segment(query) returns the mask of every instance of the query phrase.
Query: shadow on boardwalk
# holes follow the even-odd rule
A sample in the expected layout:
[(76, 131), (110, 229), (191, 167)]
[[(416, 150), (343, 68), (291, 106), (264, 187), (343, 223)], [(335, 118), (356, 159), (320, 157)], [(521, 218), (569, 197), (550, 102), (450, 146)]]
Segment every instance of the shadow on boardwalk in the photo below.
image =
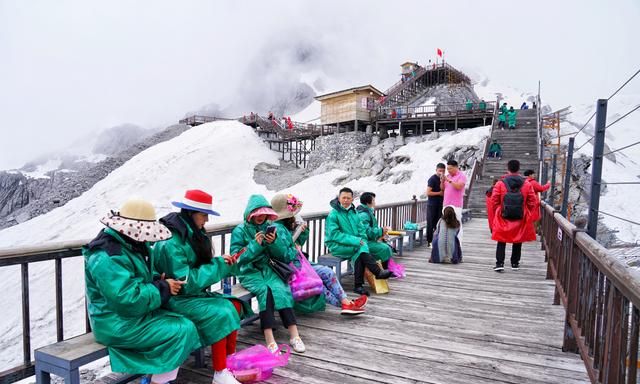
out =
[[(427, 262), (430, 249), (422, 246), (398, 259), (407, 266), (408, 276), (405, 280), (390, 280), (391, 293), (387, 295), (372, 296), (365, 315), (353, 318), (341, 317), (336, 308), (328, 307), (326, 312), (299, 317), (300, 333), (307, 346), (307, 353), (292, 356), (288, 366), (276, 370), (268, 383), (561, 383), (589, 383), (584, 366), (578, 355), (561, 352), (564, 308), (552, 305), (553, 282), (545, 279), (546, 267), (539, 243), (524, 244), (521, 269), (517, 271), (506, 270), (503, 274), (493, 272), (495, 245), (490, 239), (485, 220), (474, 219), (465, 225), (463, 243), (464, 263), (460, 265), (434, 265)], [(182, 369), (178, 383), (211, 383), (211, 368), (195, 370), (190, 362)], [(257, 322), (240, 331), (239, 348), (264, 342)], [(288, 339), (285, 329), (278, 329), (276, 335), (280, 343)], [(345, 289), (352, 289), (352, 277), (344, 277)]]

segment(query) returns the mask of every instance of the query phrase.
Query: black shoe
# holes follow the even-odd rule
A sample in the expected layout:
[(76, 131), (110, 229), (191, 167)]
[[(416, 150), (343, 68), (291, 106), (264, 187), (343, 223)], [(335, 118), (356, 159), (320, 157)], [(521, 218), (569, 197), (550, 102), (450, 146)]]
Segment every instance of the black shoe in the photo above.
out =
[(354, 288), (354, 293), (361, 295), (364, 295), (369, 296), (370, 294), (370, 292), (368, 290), (361, 286)]
[(493, 269), (494, 271), (499, 272), (503, 272), (504, 270), (504, 265), (502, 264), (496, 263), (496, 265)]
[(519, 270), (519, 263), (512, 263), (511, 265), (511, 269), (514, 270)]
[(391, 277), (395, 277), (395, 275), (390, 271), (386, 269), (382, 269), (376, 278), (382, 280), (387, 279)]

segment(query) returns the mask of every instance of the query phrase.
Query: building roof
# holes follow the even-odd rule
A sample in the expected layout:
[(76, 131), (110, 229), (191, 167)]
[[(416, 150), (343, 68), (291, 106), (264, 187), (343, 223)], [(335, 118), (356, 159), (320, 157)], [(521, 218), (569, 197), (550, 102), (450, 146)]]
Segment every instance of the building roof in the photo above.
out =
[(411, 65), (415, 65), (414, 66), (418, 64), (415, 62), (408, 62), (410, 61), (406, 62), (402, 64), (401, 63), (401, 67), (403, 67), (409, 64)]
[(369, 84), (369, 85), (360, 86), (334, 92), (322, 95), (319, 95), (315, 97), (316, 100), (321, 101), (329, 99), (336, 97), (342, 96), (361, 91), (368, 91), (372, 92), (378, 96), (383, 96), (384, 94), (373, 86)]

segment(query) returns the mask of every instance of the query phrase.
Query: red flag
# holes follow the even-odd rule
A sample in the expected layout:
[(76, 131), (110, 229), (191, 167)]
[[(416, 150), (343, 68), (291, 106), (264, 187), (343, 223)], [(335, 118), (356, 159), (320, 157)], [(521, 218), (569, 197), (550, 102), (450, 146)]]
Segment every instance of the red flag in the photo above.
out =
[(437, 55), (440, 57), (444, 56), (443, 55), (443, 53), (441, 49), (439, 48), (437, 48)]

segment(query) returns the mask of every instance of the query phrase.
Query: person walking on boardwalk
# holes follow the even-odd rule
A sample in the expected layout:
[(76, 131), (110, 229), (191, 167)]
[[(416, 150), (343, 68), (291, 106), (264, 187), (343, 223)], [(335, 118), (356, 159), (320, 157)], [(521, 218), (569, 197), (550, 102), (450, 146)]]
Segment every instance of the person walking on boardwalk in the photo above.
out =
[(158, 242), (153, 248), (155, 270), (169, 277), (185, 282), (178, 295), (171, 298), (167, 305), (169, 309), (184, 316), (194, 322), (198, 330), (203, 345), (211, 345), (212, 367), (214, 371), (213, 384), (237, 384), (238, 382), (226, 367), (226, 359), (228, 355), (235, 353), (236, 348), (237, 332), (240, 327), (241, 314), (246, 315), (253, 314), (250, 306), (231, 296), (208, 291), (207, 289), (226, 278), (237, 273), (236, 259), (230, 256), (213, 257), (212, 244), (204, 229), (209, 215), (220, 216), (212, 207), (212, 196), (202, 190), (187, 190), (182, 201), (171, 202), (181, 211), (171, 213), (160, 219), (161, 223), (171, 230), (172, 235), (170, 239)]
[(508, 110), (507, 115), (508, 129), (515, 129), (516, 125), (516, 123), (517, 111), (512, 107), (510, 107), (509, 112)]
[(433, 241), (433, 236), (435, 228), (442, 214), (444, 190), (443, 185), (446, 166), (442, 163), (437, 163), (435, 174), (431, 176), (428, 180), (426, 195), (428, 200), (427, 205), (427, 245), (430, 246)]
[(353, 191), (346, 187), (340, 190), (338, 196), (329, 203), (332, 208), (326, 219), (325, 234), (325, 244), (333, 256), (352, 263), (354, 270), (354, 293), (369, 295), (368, 291), (363, 287), (365, 266), (378, 279), (386, 279), (394, 275), (388, 270), (380, 268), (371, 254), (367, 242), (365, 228), (360, 219), (353, 204)]
[(379, 226), (378, 221), (374, 214), (374, 210), (376, 205), (375, 200), (375, 194), (371, 192), (364, 192), (360, 197), (361, 204), (357, 207), (358, 216), (364, 226), (367, 239), (367, 243), (370, 253), (376, 260), (381, 261), (383, 268), (387, 269), (388, 262), (392, 255), (392, 251), (391, 246), (384, 241), (384, 238), (391, 229), (390, 227), (383, 227)]
[(513, 270), (519, 270), (522, 243), (536, 240), (532, 219), (532, 212), (535, 208), (537, 198), (530, 183), (525, 182), (525, 178), (519, 174), (520, 164), (518, 160), (510, 160), (507, 165), (508, 173), (494, 186), (491, 198), (493, 207), (492, 239), (497, 241), (495, 272), (504, 272), (504, 263), (506, 248), (506, 243), (512, 243), (511, 266)]
[(180, 366), (194, 350), (201, 346), (197, 328), (191, 320), (165, 309), (171, 297), (177, 295), (184, 283), (164, 276), (154, 276), (152, 272), (153, 258), (149, 243), (170, 238), (172, 233), (163, 225), (157, 222), (154, 208), (147, 200), (131, 199), (124, 203), (118, 212), (112, 211), (100, 220), (106, 227), (88, 244), (82, 248), (85, 262), (85, 280), (88, 316), (96, 341), (106, 346), (109, 352), (110, 363), (112, 371), (133, 374), (152, 374), (151, 383), (164, 384), (175, 379)]
[[(268, 250), (274, 255), (294, 264), (296, 268), (301, 269), (301, 263), (298, 258), (308, 256), (300, 249), (309, 238), (309, 230), (306, 223), (299, 217), (299, 213), (302, 208), (302, 201), (291, 194), (276, 194), (271, 201), (271, 205), (279, 217), (275, 222), (277, 236), (274, 245)], [(323, 283), (323, 293), (295, 303), (294, 308), (297, 312), (306, 313), (311, 313), (325, 310), (325, 302), (341, 309), (341, 315), (358, 315), (363, 313), (368, 300), (367, 295), (362, 295), (353, 301), (349, 299), (332, 268), (314, 263), (310, 263), (313, 269), (321, 279)]]
[(284, 327), (288, 329), (291, 345), (295, 351), (301, 353), (305, 352), (306, 348), (299, 335), (296, 318), (293, 310), (294, 300), (288, 282), (284, 281), (274, 269), (279, 267), (275, 260), (285, 263), (283, 259), (273, 258), (269, 250), (274, 247), (277, 236), (277, 228), (271, 225), (272, 221), (277, 219), (277, 214), (263, 195), (251, 195), (244, 213), (244, 221), (232, 230), (230, 250), (233, 254), (245, 249), (238, 261), (240, 284), (258, 297), (260, 325), (265, 337), (268, 349), (272, 352), (277, 351), (278, 347), (274, 337), (273, 330), (276, 325), (274, 313), (277, 309)]
[[(454, 211), (459, 222), (462, 223), (462, 211), (464, 199), (465, 186), (467, 181), (465, 173), (460, 171), (456, 160), (451, 159), (447, 163), (447, 169), (448, 173), (443, 180), (443, 190), (444, 188), (443, 203), (444, 206), (450, 206), (454, 207)], [(462, 239), (462, 225), (458, 236)]]

